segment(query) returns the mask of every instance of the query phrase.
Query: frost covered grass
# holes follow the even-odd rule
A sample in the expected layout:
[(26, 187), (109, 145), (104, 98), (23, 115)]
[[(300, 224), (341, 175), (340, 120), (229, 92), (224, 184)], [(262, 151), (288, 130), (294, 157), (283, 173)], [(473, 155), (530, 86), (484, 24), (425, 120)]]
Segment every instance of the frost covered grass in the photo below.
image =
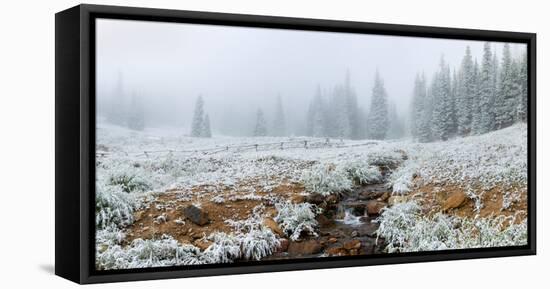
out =
[(399, 252), (431, 251), (438, 250), (493, 247), (510, 246), (518, 246), (527, 244), (527, 221), (525, 220), (518, 224), (514, 223), (514, 218), (502, 216), (483, 218), (463, 218), (437, 213), (432, 216), (421, 215), (421, 208), (415, 201), (397, 204), (384, 210), (378, 220), (380, 224), (377, 234), (385, 239), (388, 253)]
[(189, 265), (204, 264), (210, 262), (209, 258), (193, 245), (179, 244), (176, 240), (169, 236), (163, 236), (161, 239), (151, 240), (135, 239), (129, 246), (123, 247), (119, 244), (108, 247), (106, 250), (98, 252), (96, 260), (96, 267), (103, 270), (116, 269), (137, 268), (158, 267), (184, 265)]
[(318, 223), (315, 218), (319, 212), (315, 205), (308, 203), (304, 203), (294, 204), (290, 202), (280, 202), (275, 204), (278, 213), (274, 220), (278, 223), (291, 240), (297, 240), (305, 233), (312, 236), (317, 236), (316, 229), (317, 231)]
[(422, 165), (419, 171), (422, 177), (431, 182), (437, 183), (456, 184), (473, 183), (480, 186), (484, 189), (490, 189), (498, 185), (506, 187), (527, 185), (527, 129), (526, 124), (520, 123), (508, 128), (478, 136), (457, 139), (447, 142), (426, 144), (419, 154), (419, 161)]
[[(351, 161), (349, 162), (342, 162), (337, 165), (331, 164), (317, 164), (304, 171), (301, 176), (301, 181), (304, 185), (307, 191), (327, 195), (344, 192), (351, 190), (354, 185), (365, 185), (383, 182), (383, 177), (378, 165), (374, 165), (370, 164), (366, 161)], [(380, 163), (378, 161), (374, 163)]]
[(314, 166), (310, 169), (303, 172), (301, 179), (307, 191), (319, 193), (323, 195), (329, 195), (331, 194), (350, 190), (352, 187), (352, 182), (347, 171), (340, 167), (336, 167), (329, 165), (319, 164)]
[(99, 183), (96, 187), (96, 228), (102, 229), (114, 226), (120, 227), (131, 224), (133, 221), (133, 214), (134, 210), (137, 205), (137, 202), (134, 196), (124, 192), (120, 186), (106, 185)]
[(349, 164), (345, 167), (350, 177), (354, 182), (354, 183), (362, 185), (378, 183), (382, 182), (383, 177), (380, 171), (379, 167), (370, 164), (366, 162), (358, 161)]
[[(237, 260), (258, 260), (273, 253), (279, 244), (277, 236), (263, 225), (259, 213), (254, 213), (247, 220), (229, 221), (233, 231), (228, 233), (216, 232), (203, 238), (211, 245), (204, 251), (193, 245), (180, 243), (169, 235), (149, 240), (136, 239), (126, 245), (124, 228), (134, 222), (133, 213), (150, 200), (169, 190), (178, 191), (178, 201), (188, 201), (219, 204), (244, 200), (275, 204), (277, 212), (276, 221), (291, 241), (307, 236), (317, 236), (317, 208), (309, 203), (294, 204), (271, 194), (272, 190), (283, 182), (303, 184), (306, 192), (327, 195), (349, 191), (355, 186), (389, 181), (394, 194), (407, 194), (413, 191), (418, 180), (427, 183), (464, 185), (478, 212), (484, 191), (497, 185), (504, 186), (502, 206), (504, 211), (520, 200), (518, 188), (527, 188), (527, 167), (526, 128), (524, 124), (518, 124), (506, 129), (483, 135), (437, 143), (418, 144), (407, 141), (377, 142), (345, 141), (345, 146), (273, 149), (262, 151), (248, 149), (227, 151), (226, 147), (285, 141), (289, 138), (247, 138), (217, 137), (209, 139), (184, 137), (147, 130), (143, 132), (132, 132), (119, 128), (98, 126), (98, 146), (105, 154), (97, 157), (96, 169), (96, 229), (97, 266), (104, 269), (149, 267), (233, 262)], [(388, 252), (397, 252), (514, 245), (526, 243), (526, 221), (508, 226), (509, 220), (504, 217), (468, 219), (441, 214), (422, 216), (416, 203), (395, 204), (381, 214), (378, 234), (388, 241)], [(167, 220), (160, 214), (156, 223), (175, 222), (186, 224), (183, 220)], [(204, 148), (216, 148), (213, 153), (193, 152)], [(382, 175), (380, 168), (391, 170), (389, 175)], [(154, 153), (169, 149), (175, 152)], [(187, 153), (176, 153), (183, 149)]]
[[(231, 263), (238, 260), (258, 260), (273, 253), (280, 244), (278, 237), (268, 228), (262, 224), (260, 210), (255, 209), (253, 214), (249, 219), (238, 221), (227, 220), (236, 230), (232, 233), (216, 232), (202, 238), (211, 243), (204, 251), (191, 244), (182, 244), (170, 236), (164, 234), (161, 238), (147, 240), (135, 239), (127, 247), (120, 244), (124, 236), (108, 236), (108, 240), (115, 240), (115, 237), (121, 237), (118, 242), (110, 242), (107, 246), (98, 248), (97, 253), (96, 266), (101, 269), (114, 269), (137, 268), (206, 264), (225, 263)], [(102, 230), (102, 234), (108, 231)]]
[(411, 160), (407, 160), (391, 174), (389, 182), (392, 184), (392, 193), (400, 195), (404, 195), (409, 193), (412, 189), (413, 183), (413, 178), (419, 169), (418, 162)]

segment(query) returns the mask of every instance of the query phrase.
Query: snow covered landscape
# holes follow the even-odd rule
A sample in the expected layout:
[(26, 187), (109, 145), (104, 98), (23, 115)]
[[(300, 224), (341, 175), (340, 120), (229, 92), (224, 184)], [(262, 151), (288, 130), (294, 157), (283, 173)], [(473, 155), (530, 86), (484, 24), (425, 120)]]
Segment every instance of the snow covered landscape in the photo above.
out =
[[(98, 268), (108, 269), (232, 262), (290, 256), (295, 257), (330, 256), (521, 245), (527, 243), (526, 208), (527, 161), (526, 156), (526, 125), (518, 124), (511, 127), (484, 135), (426, 144), (403, 141), (351, 141), (327, 143), (325, 139), (307, 138), (308, 142), (319, 146), (304, 148), (303, 143), (306, 138), (198, 138), (163, 135), (162, 131), (148, 130), (137, 132), (108, 125), (98, 127), (98, 147), (103, 149), (97, 159), (97, 261)], [(355, 203), (341, 211), (347, 197), (354, 193), (359, 195)], [(382, 184), (382, 191), (361, 190), (374, 184)], [(295, 142), (298, 146), (280, 149), (280, 142)], [(198, 217), (184, 211), (191, 206), (199, 209)], [(341, 226), (349, 226), (350, 236), (341, 236)], [(320, 235), (321, 229), (329, 235)]]
[(95, 263), (98, 270), (251, 262), (269, 260), (381, 255), (415, 252), (528, 245), (527, 56), (524, 44), (296, 31), (183, 24), (167, 24), (161, 28), (142, 21), (103, 20), (98, 23), (96, 157), (96, 222)]

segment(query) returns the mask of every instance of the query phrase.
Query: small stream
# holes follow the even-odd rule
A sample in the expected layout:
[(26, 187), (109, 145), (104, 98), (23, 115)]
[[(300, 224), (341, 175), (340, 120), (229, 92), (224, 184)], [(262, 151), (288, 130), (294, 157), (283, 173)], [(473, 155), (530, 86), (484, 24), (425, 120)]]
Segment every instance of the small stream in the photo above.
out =
[[(279, 252), (264, 259), (269, 260), (282, 259), (305, 258), (327, 256), (369, 255), (381, 253), (385, 245), (383, 239), (376, 239), (376, 231), (379, 225), (375, 221), (380, 210), (387, 205), (387, 200), (389, 196), (389, 189), (386, 181), (378, 184), (372, 184), (360, 186), (351, 191), (334, 198), (327, 198), (311, 197), (308, 201), (322, 207), (324, 212), (317, 217), (319, 228), (318, 237), (309, 237), (299, 242), (291, 242), (286, 252)], [(320, 203), (319, 199), (324, 199)]]

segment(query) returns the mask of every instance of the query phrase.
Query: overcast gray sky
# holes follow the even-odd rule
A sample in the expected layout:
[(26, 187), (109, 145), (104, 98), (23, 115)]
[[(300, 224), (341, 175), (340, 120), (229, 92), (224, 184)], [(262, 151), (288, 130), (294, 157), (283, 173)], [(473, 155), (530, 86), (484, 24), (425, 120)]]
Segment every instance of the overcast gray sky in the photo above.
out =
[[(282, 97), (286, 114), (291, 123), (304, 119), (308, 104), (318, 85), (327, 90), (344, 81), (346, 70), (351, 72), (351, 82), (357, 93), (359, 104), (368, 109), (375, 72), (377, 68), (384, 81), (389, 98), (395, 102), (400, 113), (408, 112), (414, 79), (417, 72), (424, 71), (429, 80), (437, 68), (442, 54), (452, 67), (458, 67), (467, 45), (471, 47), (474, 58), (481, 59), (483, 42), (410, 37), (382, 36), (357, 34), (203, 25), (141, 21), (99, 19), (97, 23), (96, 33), (98, 113), (101, 114), (105, 104), (112, 97), (118, 74), (122, 75), (124, 90), (129, 94), (134, 92), (143, 97), (150, 120), (181, 126), (188, 126), (196, 97), (201, 93), (204, 98), (206, 111), (210, 114), (213, 131), (232, 121), (246, 125), (251, 121), (257, 108), (265, 109), (268, 119), (278, 93)], [(512, 45), (512, 52), (517, 55), (526, 47), (522, 45)], [(500, 56), (502, 43), (492, 43)]]

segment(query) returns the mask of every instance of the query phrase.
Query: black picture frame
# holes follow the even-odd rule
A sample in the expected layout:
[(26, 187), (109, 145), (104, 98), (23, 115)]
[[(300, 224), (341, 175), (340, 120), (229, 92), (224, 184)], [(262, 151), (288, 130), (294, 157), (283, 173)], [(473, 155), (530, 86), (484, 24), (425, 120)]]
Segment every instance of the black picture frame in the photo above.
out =
[[(536, 33), (525, 33), (404, 25), (247, 15), (94, 5), (82, 4), (55, 14), (55, 119), (56, 131), (55, 142), (55, 184), (55, 274), (80, 284), (107, 282), (264, 272), (407, 263), (527, 255), (536, 255)], [(95, 210), (95, 101), (95, 22), (97, 18), (124, 19), (271, 28), (368, 34), (509, 42), (527, 44), (528, 58), (528, 246), (472, 249), (365, 256), (333, 257), (314, 259), (251, 262), (228, 265), (210, 265), (107, 271), (96, 271), (94, 264)]]

